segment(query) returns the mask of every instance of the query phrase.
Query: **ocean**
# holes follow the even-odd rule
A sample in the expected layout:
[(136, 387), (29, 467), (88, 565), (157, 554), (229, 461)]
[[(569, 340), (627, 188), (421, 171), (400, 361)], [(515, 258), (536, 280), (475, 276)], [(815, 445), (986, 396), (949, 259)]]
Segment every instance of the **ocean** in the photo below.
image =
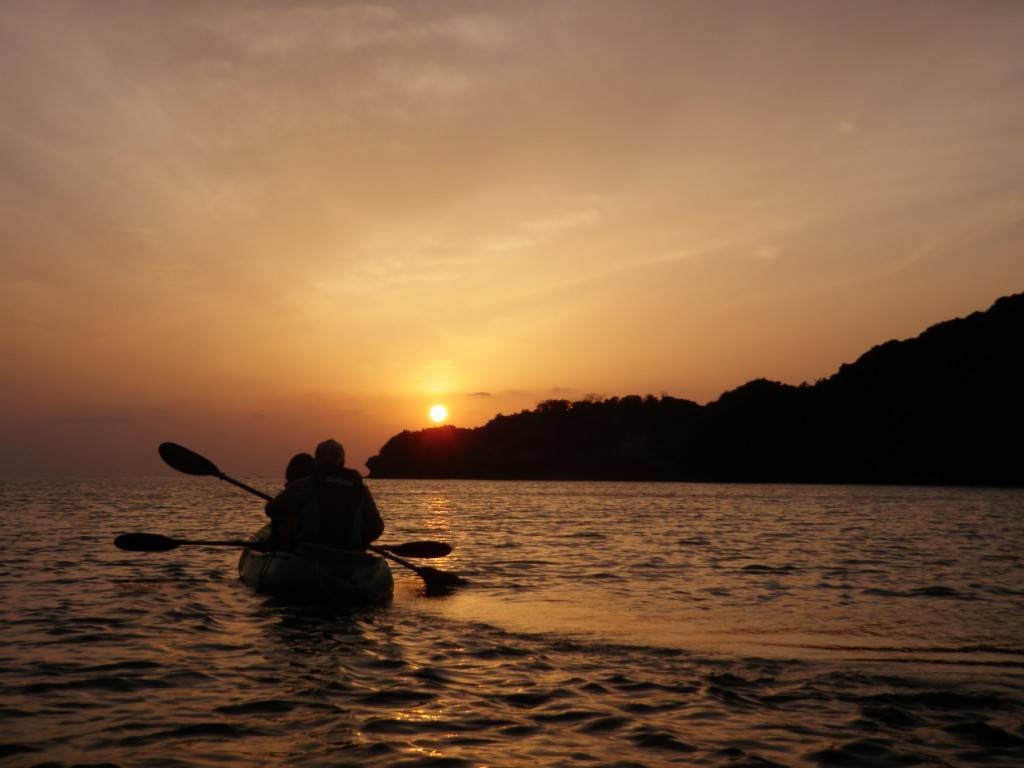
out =
[[(10, 765), (224, 766), (244, 765), (475, 766), (785, 766), (1024, 765), (1024, 489), (555, 482), (369, 481), (388, 526), (381, 543), (433, 538), (453, 545), (452, 556), (424, 563), (465, 576), (471, 583), (444, 597), (425, 597), (418, 576), (395, 565), (396, 593), (390, 605), (356, 611), (293, 603), (255, 593), (237, 579), (238, 549), (185, 547), (166, 553), (128, 553), (111, 546), (119, 532), (146, 531), (188, 538), (245, 538), (265, 523), (260, 500), (214, 478), (184, 478), (0, 482), (5, 557), (0, 561), (0, 759)], [(252, 485), (274, 492), (277, 479), (244, 478)]]

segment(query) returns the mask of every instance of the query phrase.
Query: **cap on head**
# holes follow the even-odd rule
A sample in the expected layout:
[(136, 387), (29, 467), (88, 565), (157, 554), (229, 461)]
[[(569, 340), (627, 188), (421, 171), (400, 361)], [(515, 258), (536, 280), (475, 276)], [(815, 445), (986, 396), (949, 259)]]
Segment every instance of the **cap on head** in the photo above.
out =
[(343, 446), (337, 441), (333, 439), (327, 439), (317, 445), (315, 453), (315, 460), (318, 465), (327, 466), (344, 466), (345, 454)]

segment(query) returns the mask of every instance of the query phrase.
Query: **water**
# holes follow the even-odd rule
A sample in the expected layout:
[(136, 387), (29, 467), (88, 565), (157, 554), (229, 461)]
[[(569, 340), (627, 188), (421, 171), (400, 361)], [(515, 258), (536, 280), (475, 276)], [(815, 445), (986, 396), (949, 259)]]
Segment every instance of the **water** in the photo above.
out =
[[(443, 599), (424, 597), (417, 576), (396, 567), (396, 599), (387, 607), (355, 612), (290, 604), (255, 594), (237, 580), (237, 550), (189, 548), (158, 554), (123, 553), (109, 544), (118, 532), (142, 530), (187, 537), (243, 538), (263, 523), (260, 502), (214, 479), (180, 478), (154, 480), (11, 482), (0, 485), (5, 557), (0, 563), (0, 757), (9, 765), (376, 765), (380, 766), (813, 765), (1024, 765), (1024, 491), (988, 489), (378, 481), (371, 484), (389, 526), (384, 542), (432, 537), (455, 545), (453, 556), (431, 564), (469, 576), (473, 584)], [(272, 480), (249, 479), (257, 487), (274, 488)]]

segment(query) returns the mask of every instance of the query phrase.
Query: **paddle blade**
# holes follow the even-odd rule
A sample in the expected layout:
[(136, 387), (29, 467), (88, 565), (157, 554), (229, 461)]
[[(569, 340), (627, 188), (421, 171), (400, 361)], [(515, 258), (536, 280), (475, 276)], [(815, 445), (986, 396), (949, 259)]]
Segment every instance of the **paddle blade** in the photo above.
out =
[(380, 545), (380, 548), (399, 556), (418, 558), (439, 558), (447, 556), (452, 550), (451, 546), (442, 542), (425, 540), (404, 543), (396, 545)]
[(178, 471), (188, 474), (205, 476), (209, 475), (220, 476), (220, 471), (210, 460), (180, 445), (169, 442), (164, 442), (159, 446), (158, 451), (162, 459), (170, 466)]
[(128, 533), (117, 536), (114, 541), (115, 546), (123, 550), (132, 551), (159, 552), (173, 550), (179, 546), (178, 542), (168, 537), (157, 534), (145, 533)]
[(457, 586), (467, 584), (467, 580), (455, 574), (446, 572), (430, 567), (417, 568), (417, 572), (424, 581), (425, 591), (428, 596), (435, 596), (447, 594), (453, 588)]

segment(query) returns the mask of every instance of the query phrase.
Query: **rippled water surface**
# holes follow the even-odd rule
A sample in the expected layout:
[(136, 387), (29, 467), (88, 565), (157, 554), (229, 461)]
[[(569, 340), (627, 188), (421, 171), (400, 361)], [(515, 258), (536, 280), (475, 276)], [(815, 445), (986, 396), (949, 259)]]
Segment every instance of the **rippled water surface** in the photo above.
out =
[[(190, 547), (159, 554), (122, 553), (109, 543), (120, 532), (142, 530), (185, 537), (240, 538), (263, 524), (261, 502), (215, 480), (184, 477), (154, 480), (9, 482), (0, 485), (5, 554), (0, 564), (0, 759), (9, 764), (503, 766), (536, 765), (836, 765), (1024, 765), (1024, 491), (989, 489), (370, 481), (389, 527), (382, 541), (436, 538), (455, 545), (453, 556), (430, 564), (466, 575), (473, 583), (446, 597), (424, 597), (417, 576), (396, 567), (396, 595), (391, 605), (357, 612), (289, 603), (255, 594), (236, 579), (238, 550)], [(251, 479), (252, 484), (273, 490), (275, 481)]]

